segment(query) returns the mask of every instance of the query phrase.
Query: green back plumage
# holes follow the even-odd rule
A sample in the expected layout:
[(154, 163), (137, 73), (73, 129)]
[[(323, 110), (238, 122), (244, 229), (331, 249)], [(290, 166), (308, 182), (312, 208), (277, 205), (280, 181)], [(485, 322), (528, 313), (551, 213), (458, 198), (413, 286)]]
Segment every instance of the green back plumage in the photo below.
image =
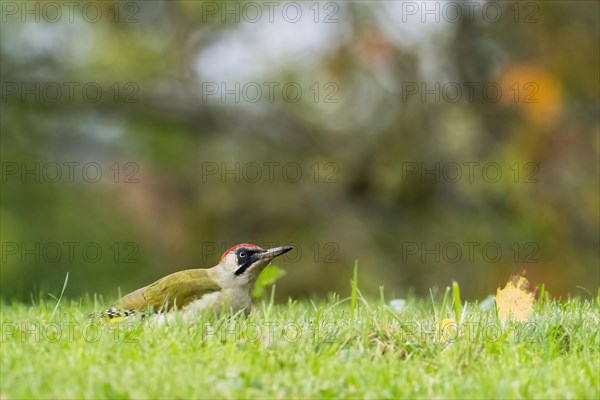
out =
[(108, 316), (111, 317), (111, 310), (114, 316), (121, 316), (119, 310), (130, 312), (144, 312), (151, 308), (156, 312), (168, 311), (175, 306), (181, 308), (195, 300), (199, 299), (206, 294), (221, 290), (220, 285), (215, 281), (209, 277), (206, 269), (191, 269), (174, 273), (164, 277), (149, 285), (128, 294), (117, 301), (112, 305), (111, 309), (107, 311)]

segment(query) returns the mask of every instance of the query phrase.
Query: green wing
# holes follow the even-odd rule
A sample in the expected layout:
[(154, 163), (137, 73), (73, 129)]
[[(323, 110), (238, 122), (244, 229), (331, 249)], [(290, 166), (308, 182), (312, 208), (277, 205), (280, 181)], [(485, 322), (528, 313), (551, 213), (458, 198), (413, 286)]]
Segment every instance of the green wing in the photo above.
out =
[(203, 269), (191, 269), (174, 273), (162, 278), (147, 286), (139, 289), (123, 297), (113, 304), (111, 308), (105, 312), (110, 318), (115, 317), (122, 316), (121, 310), (125, 316), (138, 312), (144, 312), (151, 309), (155, 312), (167, 311), (175, 306), (181, 308), (193, 301), (199, 299), (206, 294), (221, 290), (217, 282), (212, 279), (208, 276), (207, 270)]

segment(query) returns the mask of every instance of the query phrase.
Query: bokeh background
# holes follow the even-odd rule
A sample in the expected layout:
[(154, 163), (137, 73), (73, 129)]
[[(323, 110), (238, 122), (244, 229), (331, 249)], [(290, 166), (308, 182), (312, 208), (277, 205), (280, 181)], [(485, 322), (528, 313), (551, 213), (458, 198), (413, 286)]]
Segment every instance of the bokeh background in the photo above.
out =
[(110, 299), (178, 269), (213, 266), (222, 251), (241, 241), (263, 245), (294, 244), (298, 249), (276, 263), (288, 272), (277, 284), (277, 298), (320, 296), (332, 291), (347, 295), (354, 262), (358, 259), (361, 291), (375, 297), (383, 285), (387, 298), (424, 295), (457, 279), (466, 300), (483, 298), (524, 267), (534, 286), (543, 283), (553, 296), (589, 296), (599, 286), (599, 91), (600, 6), (596, 1), (403, 2), (399, 1), (219, 2), (193, 1), (1, 2), (1, 121), (1, 297), (26, 301), (37, 291), (59, 292), (68, 271), (67, 297), (98, 293)]

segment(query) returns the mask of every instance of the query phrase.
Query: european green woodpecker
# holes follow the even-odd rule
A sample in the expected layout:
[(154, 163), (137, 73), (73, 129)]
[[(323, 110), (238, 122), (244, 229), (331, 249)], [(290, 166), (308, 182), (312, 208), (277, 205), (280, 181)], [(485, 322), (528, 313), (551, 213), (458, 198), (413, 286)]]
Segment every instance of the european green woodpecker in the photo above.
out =
[(251, 294), (256, 281), (261, 271), (276, 257), (294, 249), (290, 246), (283, 246), (266, 250), (253, 244), (239, 244), (224, 252), (216, 266), (206, 269), (192, 269), (180, 271), (166, 276), (149, 285), (128, 294), (117, 301), (107, 310), (103, 313), (104, 317), (112, 319), (151, 312), (163, 315), (176, 307), (185, 315), (192, 315), (204, 310), (212, 310), (217, 313), (231, 309), (234, 313), (243, 310), (247, 316), (251, 309)]

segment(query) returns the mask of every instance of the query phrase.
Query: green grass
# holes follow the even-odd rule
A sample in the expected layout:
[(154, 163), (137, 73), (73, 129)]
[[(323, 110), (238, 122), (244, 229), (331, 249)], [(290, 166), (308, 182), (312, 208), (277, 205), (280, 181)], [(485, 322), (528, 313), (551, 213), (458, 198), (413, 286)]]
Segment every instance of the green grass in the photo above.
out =
[[(493, 308), (482, 311), (475, 303), (460, 306), (458, 288), (427, 300), (407, 299), (406, 307), (399, 312), (392, 311), (383, 300), (365, 301), (353, 285), (352, 297), (344, 300), (333, 296), (320, 302), (294, 301), (279, 305), (257, 301), (250, 317), (208, 317), (191, 325), (176, 321), (169, 326), (156, 326), (135, 320), (118, 325), (108, 325), (88, 320), (87, 315), (96, 308), (91, 300), (72, 301), (53, 299), (37, 302), (34, 306), (2, 302), (2, 350), (0, 399), (43, 398), (407, 398), (598, 398), (600, 369), (599, 330), (599, 301), (569, 300), (561, 303), (548, 300), (536, 304), (536, 311), (530, 322), (501, 325)], [(438, 323), (441, 319), (462, 320), (462, 334), (456, 334), (453, 323), (440, 332)]]

